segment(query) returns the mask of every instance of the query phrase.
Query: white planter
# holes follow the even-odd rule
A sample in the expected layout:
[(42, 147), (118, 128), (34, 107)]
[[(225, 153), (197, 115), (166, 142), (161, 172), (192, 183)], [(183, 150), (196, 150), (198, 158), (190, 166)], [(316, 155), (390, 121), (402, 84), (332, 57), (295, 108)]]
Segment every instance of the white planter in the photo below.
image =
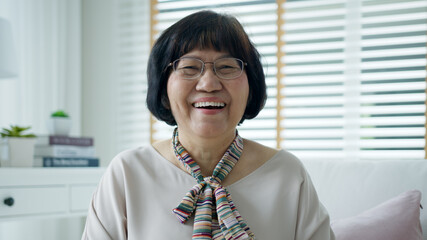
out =
[(50, 135), (54, 135), (67, 136), (70, 132), (72, 125), (72, 123), (71, 118), (57, 117), (52, 117), (48, 119), (48, 130)]
[(33, 167), (34, 146), (37, 138), (23, 138), (10, 137), (1, 139), (0, 148), (0, 167)]

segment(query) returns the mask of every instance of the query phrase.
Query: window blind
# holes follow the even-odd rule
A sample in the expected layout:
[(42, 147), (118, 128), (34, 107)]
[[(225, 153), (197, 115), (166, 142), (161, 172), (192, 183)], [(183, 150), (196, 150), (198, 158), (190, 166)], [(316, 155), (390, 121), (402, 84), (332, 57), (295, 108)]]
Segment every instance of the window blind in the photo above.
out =
[(281, 103), (281, 146), (303, 158), (352, 159), (424, 159), (425, 133), (426, 65), (427, 1), (389, 1), (375, 0), (367, 1), (329, 0), (327, 1), (288, 1), (280, 5), (285, 12), (280, 16), (284, 21), (284, 33), (281, 37), (284, 42), (282, 62), (284, 75), (280, 80), (283, 99)]
[[(280, 146), (292, 152), (301, 158), (344, 158), (346, 152), (354, 149), (345, 149), (349, 139), (353, 137), (345, 129), (353, 129), (353, 134), (357, 134), (357, 127), (346, 119), (356, 121), (354, 116), (358, 112), (346, 112), (346, 107), (350, 105), (357, 106), (355, 97), (346, 99), (347, 95), (357, 96), (357, 76), (357, 63), (349, 66), (354, 69), (346, 69), (346, 58), (350, 58), (354, 61), (357, 56), (347, 52), (346, 45), (346, 0), (336, 0), (334, 1), (287, 1), (280, 5), (284, 13), (280, 16), (283, 20), (283, 34), (281, 38), (284, 43), (280, 51), (283, 51), (283, 57), (279, 60), (284, 63), (280, 70), (283, 72), (283, 77), (279, 79), (282, 87), (279, 93), (284, 97), (281, 101)], [(347, 50), (357, 54), (357, 40), (351, 43), (353, 48)], [(346, 72), (351, 75), (352, 81), (346, 79)], [(354, 18), (352, 23), (357, 25), (358, 18)]]
[(115, 0), (117, 37), (116, 42), (117, 50), (116, 52), (118, 73), (116, 87), (116, 106), (111, 106), (117, 108), (116, 125), (116, 134), (117, 152), (125, 149), (148, 144), (150, 143), (150, 113), (146, 107), (145, 101), (147, 92), (147, 84), (146, 71), (150, 47), (150, 5), (148, 1), (132, 0)]
[(360, 104), (360, 159), (400, 158), (405, 159), (411, 158), (420, 159), (424, 158), (425, 134), (426, 67), (427, 1), (380, 1), (363, 1), (361, 5), (361, 13), (362, 19), (361, 23)]

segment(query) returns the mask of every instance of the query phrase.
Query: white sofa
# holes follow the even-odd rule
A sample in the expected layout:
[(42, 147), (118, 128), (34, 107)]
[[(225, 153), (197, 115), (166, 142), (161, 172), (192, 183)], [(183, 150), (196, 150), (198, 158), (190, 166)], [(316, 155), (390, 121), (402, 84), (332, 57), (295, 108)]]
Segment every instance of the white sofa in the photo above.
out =
[(319, 198), (328, 211), (332, 221), (355, 216), (384, 202), (408, 190), (416, 189), (420, 191), (422, 195), (421, 204), (425, 210), (421, 209), (420, 218), (423, 231), (424, 240), (427, 240), (427, 160), (395, 160), (373, 161), (348, 161), (326, 160), (302, 160), (306, 168), (309, 173), (318, 193)]

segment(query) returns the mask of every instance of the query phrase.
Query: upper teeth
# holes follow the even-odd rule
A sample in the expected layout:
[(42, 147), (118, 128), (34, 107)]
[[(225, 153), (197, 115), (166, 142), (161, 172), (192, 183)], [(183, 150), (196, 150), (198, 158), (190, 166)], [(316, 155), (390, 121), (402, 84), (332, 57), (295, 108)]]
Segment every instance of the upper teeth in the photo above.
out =
[(225, 105), (224, 103), (220, 102), (198, 102), (193, 105), (196, 107), (206, 107), (210, 106), (219, 107), (224, 107)]

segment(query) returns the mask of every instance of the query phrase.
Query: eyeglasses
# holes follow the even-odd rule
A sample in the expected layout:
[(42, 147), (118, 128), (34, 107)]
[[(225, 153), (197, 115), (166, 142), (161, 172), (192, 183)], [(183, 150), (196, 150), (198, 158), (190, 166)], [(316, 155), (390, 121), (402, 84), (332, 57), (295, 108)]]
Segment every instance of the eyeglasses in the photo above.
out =
[(237, 58), (224, 58), (218, 59), (213, 62), (204, 62), (200, 59), (189, 57), (184, 57), (179, 59), (178, 59), (169, 64), (169, 66), (173, 66), (173, 70), (181, 77), (185, 79), (194, 79), (199, 77), (203, 74), (206, 64), (213, 64), (213, 68), (214, 72), (219, 78), (224, 79), (233, 79), (238, 77), (243, 73), (244, 67), (248, 64)]

